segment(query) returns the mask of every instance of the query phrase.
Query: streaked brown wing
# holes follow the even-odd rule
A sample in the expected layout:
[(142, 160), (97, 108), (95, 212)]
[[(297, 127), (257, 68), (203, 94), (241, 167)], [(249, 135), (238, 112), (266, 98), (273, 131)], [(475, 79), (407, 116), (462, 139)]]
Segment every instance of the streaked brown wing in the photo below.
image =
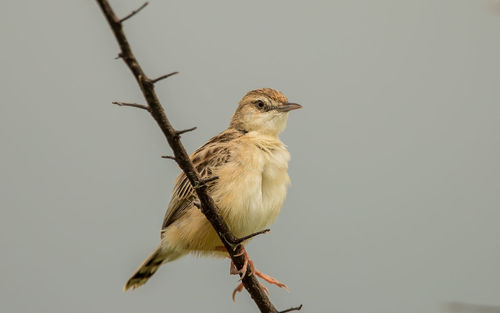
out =
[[(201, 178), (207, 178), (211, 177), (218, 167), (228, 162), (231, 156), (231, 141), (243, 135), (243, 133), (233, 129), (229, 129), (210, 139), (205, 145), (195, 151), (190, 157), (191, 161), (198, 172)], [(193, 205), (193, 201), (197, 198), (194, 190), (185, 174), (181, 173), (177, 178), (172, 197), (165, 215), (162, 227), (162, 235), (164, 229), (184, 215)], [(214, 181), (209, 184), (209, 192), (218, 182)]]

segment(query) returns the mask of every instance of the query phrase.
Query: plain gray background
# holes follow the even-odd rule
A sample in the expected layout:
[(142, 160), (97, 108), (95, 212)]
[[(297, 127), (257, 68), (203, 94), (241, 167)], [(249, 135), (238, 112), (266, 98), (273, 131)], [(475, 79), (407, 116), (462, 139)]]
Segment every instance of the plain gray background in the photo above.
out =
[[(473, 0), (199, 1), (152, 1), (144, 11), (125, 24), (125, 31), (139, 60), (151, 78), (176, 70), (182, 73), (158, 85), (157, 91), (172, 123), (179, 128), (198, 126), (198, 130), (182, 137), (190, 152), (226, 127), (239, 99), (249, 90), (268, 86), (278, 89), (305, 108), (292, 113), (282, 138), (291, 151), (290, 175), (293, 182), (283, 209), (270, 234), (257, 238), (247, 247), (258, 268), (289, 284), (290, 293), (271, 286), (271, 300), (281, 309), (302, 303), (306, 312), (407, 313), (442, 312), (442, 304), (451, 301), (500, 306), (500, 210), (500, 20), (499, 1)], [(154, 121), (143, 111), (113, 106), (112, 101), (143, 102), (135, 81), (121, 60), (114, 60), (119, 48), (95, 1), (2, 1), (0, 8), (1, 71), (0, 142), (0, 312), (257, 312), (247, 293), (240, 294), (235, 305), (230, 298), (238, 278), (228, 275), (229, 260), (186, 257), (163, 267), (145, 286), (133, 292), (122, 293), (123, 283), (159, 242), (160, 226), (178, 168), (173, 162), (159, 158), (171, 152)], [(111, 1), (120, 17), (141, 5), (141, 1)]]

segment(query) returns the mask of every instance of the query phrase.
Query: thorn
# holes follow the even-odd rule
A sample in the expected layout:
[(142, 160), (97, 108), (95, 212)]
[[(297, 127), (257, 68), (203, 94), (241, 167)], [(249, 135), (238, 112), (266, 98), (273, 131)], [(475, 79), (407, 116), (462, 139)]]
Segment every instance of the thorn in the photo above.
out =
[(150, 108), (148, 106), (140, 104), (133, 103), (115, 102), (111, 102), (119, 106), (126, 106), (138, 108), (143, 109), (149, 112), (150, 112)]
[(264, 230), (250, 234), (250, 235), (239, 238), (238, 238), (231, 240), (227, 240), (233, 245), (238, 245), (244, 241), (254, 237), (261, 234), (265, 234), (271, 231), (269, 230), (271, 229), (264, 229)]
[(216, 180), (220, 178), (218, 176), (214, 176), (204, 179), (200, 179), (200, 180), (196, 186), (194, 186), (194, 189), (198, 189), (201, 188), (206, 187), (207, 182), (208, 183)]
[(114, 59), (116, 60), (124, 57), (123, 56), (122, 52), (121, 51), (119, 54), (118, 52), (118, 54)]
[(201, 203), (197, 201), (193, 201), (193, 205), (194, 205), (199, 209), (201, 209)]
[(137, 9), (132, 11), (131, 13), (119, 20), (119, 23), (122, 23), (128, 19), (132, 17), (138, 13), (143, 9), (150, 3), (146, 2)]
[(176, 161), (176, 158), (173, 156), (167, 155), (163, 155), (165, 156), (161, 156), (161, 158), (170, 159)]
[(300, 311), (302, 309), (303, 305), (301, 304), (300, 306), (296, 307), (289, 308), (289, 309), (278, 312), (279, 313), (285, 313), (293, 311)]
[(167, 78), (174, 75), (178, 74), (180, 72), (175, 71), (175, 72), (170, 73), (159, 77), (150, 81), (153, 85), (154, 84), (159, 81)]
[(179, 138), (181, 134), (188, 133), (186, 132), (195, 131), (193, 130), (197, 129), (197, 127), (193, 127), (191, 128), (178, 131), (175, 132), (175, 136)]
[(208, 183), (216, 180), (220, 178), (217, 176), (212, 176), (214, 177), (210, 177), (202, 180), (201, 181), (202, 184), (206, 184)]

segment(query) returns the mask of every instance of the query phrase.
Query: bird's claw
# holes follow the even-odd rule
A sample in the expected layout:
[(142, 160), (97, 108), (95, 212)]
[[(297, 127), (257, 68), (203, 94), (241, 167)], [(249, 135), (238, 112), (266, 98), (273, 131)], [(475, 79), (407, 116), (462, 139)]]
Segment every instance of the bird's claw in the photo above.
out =
[[(285, 289), (289, 292), (289, 288), (287, 286), (271, 276), (261, 272), (259, 270), (255, 269), (253, 261), (250, 260), (243, 246), (239, 255), (244, 255), (244, 263), (241, 269), (239, 271), (233, 262), (231, 262), (230, 273), (234, 275), (239, 274), (241, 277), (241, 281), (245, 276), (248, 269), (250, 270), (248, 276), (254, 274), (270, 284), (272, 284)], [(232, 296), (233, 302), (235, 301), (235, 297), (237, 293), (242, 291), (244, 286), (241, 282), (234, 290)], [(268, 288), (261, 284), (260, 285), (263, 289), (269, 296), (269, 292)]]
[(245, 250), (238, 255), (244, 255), (244, 263), (241, 269), (238, 270), (233, 262), (231, 262), (230, 273), (231, 275), (235, 275), (237, 274), (241, 276), (240, 280), (242, 280), (245, 276), (247, 272), (248, 266), (250, 266), (250, 273), (247, 275), (251, 276), (254, 272), (254, 267), (253, 263), (248, 257)]

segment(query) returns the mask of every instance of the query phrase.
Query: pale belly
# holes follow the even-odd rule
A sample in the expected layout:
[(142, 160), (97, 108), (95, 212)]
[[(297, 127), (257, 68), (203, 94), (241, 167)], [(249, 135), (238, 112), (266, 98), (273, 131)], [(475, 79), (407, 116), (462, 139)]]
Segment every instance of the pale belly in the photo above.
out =
[(287, 172), (289, 156), (287, 150), (281, 150), (272, 155), (268, 155), (263, 152), (260, 158), (254, 158), (244, 167), (243, 174), (239, 175), (231, 175), (231, 183), (225, 184), (229, 187), (224, 191), (224, 197), (214, 197), (218, 203), (223, 217), (234, 234), (239, 237), (245, 236), (263, 229), (274, 221), (278, 214), (286, 197), (287, 189), (290, 180)]
[(236, 236), (241, 237), (262, 230), (273, 222), (279, 213), (286, 196), (289, 179), (286, 170), (272, 170), (272, 173), (265, 172), (259, 177), (249, 177), (241, 184), (245, 186), (241, 191), (235, 191), (240, 198), (232, 207), (228, 206), (227, 212), (223, 214), (230, 228)]

